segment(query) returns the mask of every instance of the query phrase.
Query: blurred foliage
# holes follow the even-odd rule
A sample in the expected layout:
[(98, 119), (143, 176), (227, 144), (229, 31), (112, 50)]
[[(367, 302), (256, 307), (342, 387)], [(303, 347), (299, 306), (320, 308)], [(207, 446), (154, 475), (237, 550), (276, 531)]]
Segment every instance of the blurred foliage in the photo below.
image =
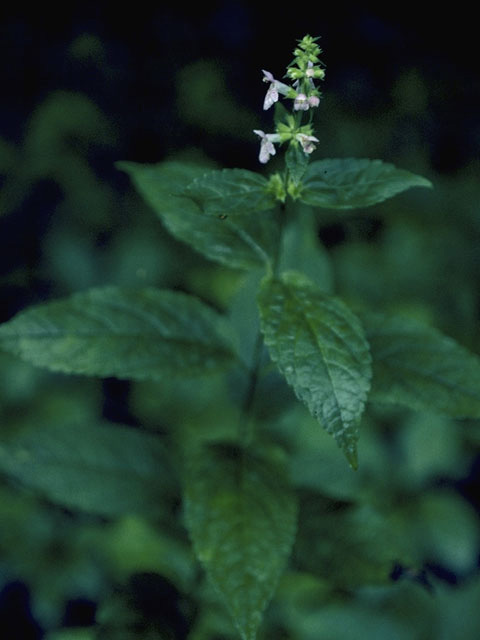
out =
[[(188, 158), (200, 165), (215, 166), (204, 152), (233, 166), (256, 167), (256, 142), (247, 133), (260, 122), (261, 90), (241, 107), (238, 98), (261, 78), (229, 76), (209, 50), (200, 57), (197, 40), (186, 54), (190, 23), (177, 46), (172, 41), (180, 23), (173, 13), (162, 29), (173, 33), (159, 51), (167, 65), (177, 53), (180, 60), (166, 72), (152, 61), (146, 70), (111, 41), (88, 31), (69, 41), (65, 57), (79, 84), (64, 82), (38, 93), (17, 134), (9, 136), (4, 125), (0, 139), (1, 320), (33, 302), (104, 284), (171, 287), (195, 293), (222, 311), (230, 304), (232, 319), (243, 338), (255, 335), (248, 311), (249, 277), (217, 267), (170, 237), (112, 164), (124, 156), (135, 161)], [(260, 638), (360, 640), (477, 640), (480, 635), (480, 527), (478, 498), (480, 423), (372, 405), (362, 423), (358, 473), (348, 470), (332, 439), (312, 425), (312, 418), (296, 403), (280, 377), (273, 372), (261, 381), (256, 419), (290, 452), (290, 473), (301, 501), (300, 528), (292, 559), (261, 629)], [(478, 326), (480, 268), (479, 163), (467, 155), (450, 173), (444, 171), (433, 130), (444, 90), (411, 61), (394, 77), (386, 105), (370, 106), (378, 95), (366, 71), (344, 67), (317, 114), (322, 143), (316, 157), (354, 156), (382, 158), (430, 177), (434, 192), (414, 191), (370, 209), (364, 217), (320, 215), (313, 224), (324, 247), (322, 262), (301, 265), (323, 288), (337, 292), (355, 306), (398, 312), (428, 321), (478, 353), (480, 349)], [(170, 477), (162, 485), (169, 497), (158, 503), (158, 513), (131, 513), (113, 518), (113, 509), (78, 509), (30, 491), (23, 477), (0, 479), (0, 626), (4, 639), (89, 640), (137, 640), (234, 638), (231, 623), (194, 561), (183, 523), (177, 479)], [(204, 440), (226, 438), (235, 422), (239, 380), (213, 378), (196, 385), (170, 380), (119, 384), (42, 372), (4, 353), (0, 354), (0, 455), (15, 456), (8, 447), (42, 424), (66, 439), (73, 433), (80, 439), (100, 422), (118, 430), (143, 428), (159, 434), (165, 446), (180, 449), (186, 432)], [(117, 91), (116, 66), (131, 66), (145, 84), (140, 98)], [(227, 14), (215, 13), (223, 40), (235, 33)], [(288, 238), (305, 264), (302, 239)], [(106, 77), (110, 99), (100, 89)], [(128, 118), (115, 104), (125, 102)], [(24, 442), (15, 455), (27, 456)], [(149, 89), (148, 104), (139, 104)]]

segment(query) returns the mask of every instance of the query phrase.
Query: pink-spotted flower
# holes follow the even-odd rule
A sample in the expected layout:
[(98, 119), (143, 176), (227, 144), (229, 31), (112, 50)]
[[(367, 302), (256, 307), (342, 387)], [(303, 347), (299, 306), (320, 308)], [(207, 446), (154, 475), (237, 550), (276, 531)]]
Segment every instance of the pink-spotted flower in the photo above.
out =
[(278, 101), (279, 93), (283, 95), (287, 95), (290, 90), (289, 86), (279, 81), (274, 78), (273, 74), (266, 70), (262, 70), (264, 75), (263, 81), (269, 83), (269, 87), (265, 96), (263, 107), (264, 111), (265, 110), (269, 109), (274, 103)]
[(294, 110), (299, 111), (299, 110), (303, 110), (305, 111), (309, 109), (309, 105), (307, 96), (303, 93), (298, 93), (294, 101)]
[(320, 141), (315, 136), (309, 135), (302, 133), (297, 133), (295, 137), (297, 141), (301, 144), (303, 150), (306, 154), (310, 154), (315, 150), (316, 146), (314, 143)]
[(261, 139), (261, 143), (259, 157), (259, 161), (264, 164), (267, 163), (271, 156), (275, 155), (276, 151), (275, 147), (273, 143), (280, 141), (280, 134), (266, 134), (260, 130), (253, 130)]
[(298, 93), (295, 99), (294, 104), (294, 110), (298, 111), (301, 110), (307, 111), (309, 108), (318, 106), (320, 101), (318, 97), (314, 95), (308, 97), (302, 93)]

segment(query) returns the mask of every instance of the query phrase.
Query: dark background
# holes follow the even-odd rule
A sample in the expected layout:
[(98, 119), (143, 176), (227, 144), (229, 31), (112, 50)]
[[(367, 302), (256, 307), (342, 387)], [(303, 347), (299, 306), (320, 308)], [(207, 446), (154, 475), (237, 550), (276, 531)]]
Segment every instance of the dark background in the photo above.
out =
[[(176, 74), (184, 67), (201, 59), (215, 60), (226, 76), (227, 87), (242, 106), (257, 111), (262, 99), (261, 68), (267, 67), (281, 78), (295, 40), (308, 33), (321, 35), (327, 74), (324, 91), (335, 94), (352, 114), (381, 114), (391, 105), (393, 84), (403, 72), (416, 68), (429, 90), (423, 139), (434, 169), (443, 172), (457, 171), (478, 155), (479, 136), (478, 107), (479, 86), (475, 50), (475, 21), (458, 6), (417, 12), (405, 5), (395, 13), (390, 7), (373, 11), (361, 3), (324, 3), (301, 7), (282, 7), (243, 2), (201, 3), (187, 6), (170, 3), (126, 5), (102, 3), (74, 2), (52, 8), (2, 9), (2, 90), (0, 134), (18, 144), (24, 135), (25, 124), (35, 107), (54, 90), (82, 91), (104, 110), (120, 134), (115, 151), (132, 160), (155, 161), (194, 142), (225, 164), (255, 164), (248, 144), (255, 146), (253, 137), (244, 132), (245, 140), (233, 155), (227, 131), (224, 139), (215, 140), (185, 127), (176, 107)], [(210, 105), (217, 119), (223, 120), (214, 103)], [(319, 116), (328, 121), (329, 113)]]

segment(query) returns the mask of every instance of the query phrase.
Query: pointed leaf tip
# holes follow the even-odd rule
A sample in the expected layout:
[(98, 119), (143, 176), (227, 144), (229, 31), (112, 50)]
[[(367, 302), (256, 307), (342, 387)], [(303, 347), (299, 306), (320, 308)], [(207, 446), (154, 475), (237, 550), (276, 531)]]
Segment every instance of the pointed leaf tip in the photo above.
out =
[(358, 469), (358, 457), (356, 448), (355, 450), (346, 449), (344, 452), (348, 462), (353, 471), (357, 471)]

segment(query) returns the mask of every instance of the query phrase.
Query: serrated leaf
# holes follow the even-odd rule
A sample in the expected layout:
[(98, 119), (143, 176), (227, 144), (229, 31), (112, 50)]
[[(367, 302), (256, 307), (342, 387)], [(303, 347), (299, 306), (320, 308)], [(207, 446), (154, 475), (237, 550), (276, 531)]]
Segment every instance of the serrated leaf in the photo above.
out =
[(129, 162), (123, 162), (116, 165), (129, 174), (139, 192), (152, 207), (173, 236), (193, 247), (204, 256), (233, 268), (248, 270), (266, 265), (273, 254), (278, 233), (274, 211), (266, 211), (261, 214), (222, 219), (218, 216), (213, 216), (205, 214), (195, 200), (185, 195), (186, 188), (197, 178), (201, 178), (205, 173), (205, 169), (197, 166), (176, 162), (166, 162), (155, 165), (145, 165)]
[(37, 366), (60, 372), (106, 377), (113, 376), (125, 379), (161, 379), (164, 375), (179, 374), (185, 376), (200, 375), (220, 369), (232, 362), (233, 354), (221, 316), (194, 297), (180, 292), (147, 288), (136, 290), (106, 287), (75, 294), (68, 298), (39, 305), (21, 312), (10, 321), (0, 326), (0, 346)]
[(420, 410), (438, 411), (454, 417), (480, 417), (480, 358), (437, 330), (412, 319), (384, 314), (363, 313), (362, 317), (372, 352), (373, 366), (372, 399), (382, 402), (396, 403)]
[(357, 460), (356, 448), (358, 437), (358, 427), (370, 386), (371, 371), (369, 347), (359, 320), (341, 300), (325, 294), (303, 275), (292, 273), (285, 273), (280, 280), (264, 279), (260, 290), (259, 303), (262, 328), (271, 357), (294, 390), (298, 398), (305, 403), (312, 414), (328, 432), (333, 435), (352, 466), (356, 468)]
[(312, 206), (333, 209), (347, 209), (368, 207), (392, 197), (414, 186), (432, 187), (429, 180), (405, 170), (397, 168), (392, 164), (377, 160), (350, 158), (344, 159), (327, 159), (316, 161), (310, 164), (304, 178), (304, 186), (299, 200)]
[(0, 444), (0, 471), (43, 496), (64, 506), (108, 517), (131, 513), (158, 515), (164, 507), (165, 497), (171, 487), (170, 470), (167, 466), (167, 457), (163, 446), (158, 437), (119, 425), (70, 423), (57, 425), (29, 425), (1, 435)]
[(231, 445), (217, 444), (201, 451), (191, 460), (186, 477), (185, 505), (187, 525), (193, 542), (196, 554), (217, 590), (223, 598), (243, 640), (254, 640), (261, 620), (263, 611), (273, 594), (290, 552), (296, 530), (296, 502), (287, 482), (283, 468), (269, 456), (245, 452)]
[(276, 202), (273, 196), (267, 192), (268, 181), (261, 175), (251, 171), (239, 169), (225, 169), (218, 171), (212, 171), (194, 179), (184, 191), (185, 195), (194, 200), (205, 214), (220, 217), (249, 215), (253, 212), (270, 209), (276, 206)]

